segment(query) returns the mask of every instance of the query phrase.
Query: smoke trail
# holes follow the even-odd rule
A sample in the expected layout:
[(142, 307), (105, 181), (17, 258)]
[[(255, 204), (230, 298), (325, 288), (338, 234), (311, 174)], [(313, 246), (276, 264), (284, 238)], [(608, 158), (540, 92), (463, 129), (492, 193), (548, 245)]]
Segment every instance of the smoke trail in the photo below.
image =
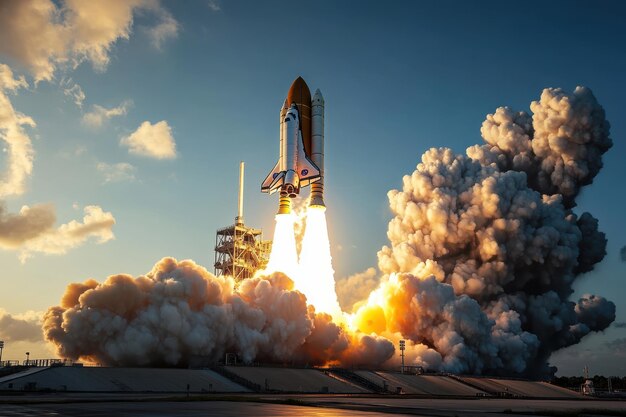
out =
[(330, 316), (316, 313), (306, 302), (304, 295), (293, 289), (293, 282), (281, 272), (244, 280), (236, 285), (231, 277), (216, 277), (194, 262), (164, 258), (146, 276), (113, 275), (101, 284), (92, 280), (68, 285), (60, 306), (51, 307), (44, 316), (44, 334), (46, 339), (55, 344), (60, 357), (76, 359), (80, 358), (107, 365), (138, 366), (158, 365), (185, 366), (192, 355), (200, 355), (214, 361), (220, 360), (227, 351), (237, 353), (244, 362), (261, 361), (318, 365), (331, 362), (344, 363), (382, 363), (394, 353), (391, 343), (375, 336), (350, 334), (332, 322)]
[[(547, 361), (553, 351), (576, 343), (589, 332), (604, 330), (615, 318), (615, 305), (601, 297), (585, 296), (576, 303), (568, 301), (574, 281), (580, 273), (590, 271), (605, 255), (606, 239), (593, 215), (585, 213), (578, 217), (571, 209), (582, 186), (590, 184), (602, 166), (602, 156), (612, 145), (604, 112), (589, 89), (579, 86), (571, 95), (560, 89), (545, 89), (539, 101), (531, 103), (532, 116), (505, 107), (488, 116), (481, 129), (486, 144), (468, 148), (467, 156), (454, 154), (451, 149), (429, 149), (412, 175), (404, 177), (402, 191), (392, 190), (388, 195), (393, 218), (389, 223), (388, 236), (391, 243), (379, 252), (379, 268), (387, 277), (356, 315), (355, 322), (362, 329), (375, 322), (376, 331), (398, 332), (421, 347), (423, 354), (415, 356), (418, 363), (454, 372), (536, 375), (550, 373)], [(379, 319), (367, 321), (375, 314)]]

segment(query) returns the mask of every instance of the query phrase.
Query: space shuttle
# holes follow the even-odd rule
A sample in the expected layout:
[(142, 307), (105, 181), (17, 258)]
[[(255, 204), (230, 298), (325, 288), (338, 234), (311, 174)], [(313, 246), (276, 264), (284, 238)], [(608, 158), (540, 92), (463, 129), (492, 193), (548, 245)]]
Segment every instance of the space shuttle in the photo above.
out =
[(261, 185), (262, 192), (272, 194), (278, 191), (280, 195), (278, 214), (287, 214), (291, 212), (291, 199), (295, 198), (304, 187), (311, 186), (309, 206), (326, 207), (323, 199), (324, 155), (324, 101), (321, 93), (318, 89), (312, 99), (308, 87), (302, 78), (298, 77), (292, 84), (280, 112), (279, 127), (279, 156), (278, 161)]

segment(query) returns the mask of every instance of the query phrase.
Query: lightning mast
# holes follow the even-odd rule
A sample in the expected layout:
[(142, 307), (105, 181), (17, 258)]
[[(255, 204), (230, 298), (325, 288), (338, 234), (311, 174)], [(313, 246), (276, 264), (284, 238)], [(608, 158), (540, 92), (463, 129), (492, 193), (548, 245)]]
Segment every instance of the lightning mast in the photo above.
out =
[(216, 237), (214, 270), (216, 276), (227, 275), (234, 277), (236, 281), (252, 277), (257, 270), (264, 268), (267, 264), (271, 247), (271, 240), (262, 240), (262, 230), (245, 226), (243, 212), (244, 170), (243, 160), (240, 164), (239, 175), (238, 208), (235, 224), (217, 230)]

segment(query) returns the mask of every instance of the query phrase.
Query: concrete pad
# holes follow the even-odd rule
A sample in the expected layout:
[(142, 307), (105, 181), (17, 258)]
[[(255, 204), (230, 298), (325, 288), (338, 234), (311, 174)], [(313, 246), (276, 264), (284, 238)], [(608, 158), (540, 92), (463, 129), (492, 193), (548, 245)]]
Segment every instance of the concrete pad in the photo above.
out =
[(543, 398), (581, 398), (582, 394), (544, 382), (495, 378), (477, 377), (461, 377), (461, 380), (495, 395)]
[(369, 393), (366, 389), (346, 381), (335, 378), (319, 370), (313, 369), (282, 368), (260, 367), (252, 367), (228, 366), (227, 370), (249, 381), (259, 385), (262, 390), (274, 390), (284, 392), (295, 392), (318, 393), (324, 392), (333, 393)]
[(52, 367), (27, 375), (15, 374), (4, 378), (0, 383), (0, 390), (49, 390), (87, 392), (186, 392), (188, 384), (190, 392), (249, 392), (249, 390), (233, 382), (210, 370), (171, 369), (151, 368), (116, 368), (94, 367)]
[(382, 385), (381, 380), (386, 380), (390, 392), (395, 392), (397, 387), (401, 387), (404, 394), (411, 394), (441, 396), (472, 396), (485, 395), (486, 393), (479, 389), (469, 386), (450, 377), (438, 375), (425, 375), (403, 374), (392, 372), (384, 372), (380, 371), (376, 372), (356, 371), (359, 375), (379, 385)]

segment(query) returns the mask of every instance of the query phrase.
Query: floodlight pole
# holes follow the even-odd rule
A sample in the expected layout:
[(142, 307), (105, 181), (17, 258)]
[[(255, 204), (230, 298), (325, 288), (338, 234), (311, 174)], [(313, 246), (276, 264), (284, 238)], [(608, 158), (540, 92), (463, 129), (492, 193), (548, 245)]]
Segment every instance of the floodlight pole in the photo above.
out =
[(404, 374), (405, 368), (405, 360), (404, 362), (405, 357), (404, 353), (405, 349), (405, 340), (400, 340), (399, 343), (399, 348), (401, 352), (401, 373)]

